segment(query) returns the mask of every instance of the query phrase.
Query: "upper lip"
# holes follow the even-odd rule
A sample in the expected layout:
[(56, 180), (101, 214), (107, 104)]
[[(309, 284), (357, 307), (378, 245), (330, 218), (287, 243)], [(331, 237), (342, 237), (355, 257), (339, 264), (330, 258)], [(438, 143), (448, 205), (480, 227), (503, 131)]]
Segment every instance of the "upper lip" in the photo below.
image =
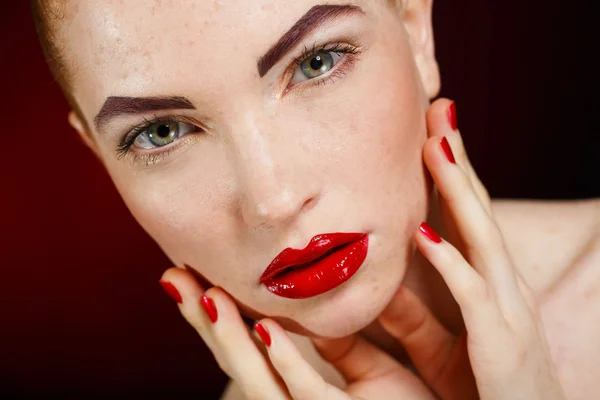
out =
[(261, 283), (273, 277), (286, 269), (291, 267), (305, 265), (311, 263), (327, 254), (336, 248), (359, 240), (365, 236), (365, 233), (330, 233), (326, 234), (320, 234), (313, 237), (304, 249), (299, 249), (287, 248), (280, 252), (271, 262), (259, 279)]

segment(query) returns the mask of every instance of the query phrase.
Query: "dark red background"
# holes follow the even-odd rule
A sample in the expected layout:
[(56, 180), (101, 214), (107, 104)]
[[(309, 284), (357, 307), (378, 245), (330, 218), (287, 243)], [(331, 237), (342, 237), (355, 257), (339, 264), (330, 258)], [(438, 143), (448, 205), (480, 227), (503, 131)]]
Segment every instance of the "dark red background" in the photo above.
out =
[[(130, 216), (101, 166), (65, 123), (68, 108), (45, 66), (26, 1), (0, 2), (3, 88), (0, 107), (5, 139), (1, 147), (0, 248), (0, 395), (59, 394), (85, 398), (124, 395), (131, 397), (162, 394), (171, 398), (184, 393), (204, 399), (217, 398), (226, 380), (200, 339), (179, 315), (174, 304), (162, 292), (157, 282), (162, 270), (169, 266), (167, 259)], [(473, 162), (492, 195), (502, 197), (567, 198), (599, 196), (600, 186), (593, 159), (596, 153), (598, 129), (591, 126), (591, 105), (579, 91), (576, 57), (575, 9), (563, 1), (437, 0), (434, 15), (438, 53), (443, 79), (443, 95), (457, 100), (460, 125)]]

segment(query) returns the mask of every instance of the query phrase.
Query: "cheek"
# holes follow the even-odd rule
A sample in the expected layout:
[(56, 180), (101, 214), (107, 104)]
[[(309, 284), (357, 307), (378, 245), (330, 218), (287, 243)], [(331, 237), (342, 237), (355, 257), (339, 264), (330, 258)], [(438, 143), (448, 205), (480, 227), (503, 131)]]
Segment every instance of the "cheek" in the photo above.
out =
[(422, 148), (427, 138), (426, 125), (426, 112), (428, 105), (409, 51), (397, 45), (391, 46), (382, 45), (373, 49), (349, 76), (346, 81), (331, 85), (332, 89), (323, 88), (324, 96), (318, 101), (310, 98), (309, 105), (296, 122), (299, 127), (303, 121), (313, 121), (310, 131), (319, 133), (318, 137), (309, 134), (312, 142), (320, 141), (320, 148), (312, 152), (321, 160), (317, 163), (328, 168), (324, 173), (324, 187), (340, 192), (344, 190), (354, 198), (350, 203), (359, 202), (360, 212), (368, 218), (370, 213), (376, 217), (383, 213), (389, 218), (397, 216), (405, 220), (407, 215), (412, 217), (414, 208), (418, 208), (414, 219), (423, 218), (425, 212), (422, 206), (426, 198), (426, 187), (422, 153)]
[[(202, 254), (204, 263), (202, 272), (211, 277), (211, 272), (203, 269), (223, 265), (219, 260), (210, 260), (214, 254), (230, 253), (233, 231), (240, 228), (233, 225), (233, 221), (228, 217), (232, 212), (229, 199), (233, 197), (229, 188), (231, 178), (218, 169), (208, 170), (209, 165), (214, 165), (213, 160), (206, 160), (198, 162), (198, 158), (193, 151), (183, 156), (197, 161), (180, 159), (178, 163), (157, 168), (145, 176), (127, 175), (116, 173), (112, 174), (115, 184), (131, 213), (144, 229), (157, 243), (170, 259), (177, 265), (189, 264), (198, 259), (198, 254)], [(185, 168), (181, 165), (194, 166)]]

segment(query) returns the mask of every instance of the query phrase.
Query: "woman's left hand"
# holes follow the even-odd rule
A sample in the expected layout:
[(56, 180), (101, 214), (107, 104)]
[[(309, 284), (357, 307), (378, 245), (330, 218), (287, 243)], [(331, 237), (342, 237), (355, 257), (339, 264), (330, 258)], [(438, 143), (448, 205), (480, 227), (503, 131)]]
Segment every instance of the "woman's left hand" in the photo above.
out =
[(420, 251), (440, 273), (461, 309), (466, 329), (457, 339), (443, 327), (417, 297), (406, 288), (402, 288), (379, 318), (382, 325), (403, 344), (424, 381), (444, 400), (477, 398), (488, 399), (565, 399), (557, 377), (535, 300), (531, 290), (520, 277), (506, 249), (502, 235), (492, 215), (489, 197), (470, 164), (456, 126), (456, 112), (454, 104), (442, 98), (433, 104), (428, 113), (428, 127), (431, 136), (424, 147), (424, 160), (440, 194), (442, 217), (449, 238), (455, 245), (443, 239), (427, 224), (423, 223), (413, 237)]

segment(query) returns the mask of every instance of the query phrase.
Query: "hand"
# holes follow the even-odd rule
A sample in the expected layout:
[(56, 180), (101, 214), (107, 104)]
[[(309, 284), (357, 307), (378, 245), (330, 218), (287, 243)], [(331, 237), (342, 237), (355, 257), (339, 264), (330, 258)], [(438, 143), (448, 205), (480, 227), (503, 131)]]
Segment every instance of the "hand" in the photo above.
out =
[[(212, 352), (220, 368), (240, 386), (247, 399), (274, 400), (282, 399), (307, 400), (391, 399), (428, 400), (435, 399), (430, 390), (412, 373), (387, 354), (357, 335), (352, 335), (339, 339), (320, 341), (319, 350), (326, 360), (332, 363), (342, 375), (348, 386), (343, 390), (326, 382), (302, 356), (282, 327), (270, 318), (262, 319), (255, 327), (255, 331), (251, 333), (244, 323), (233, 299), (221, 288), (215, 287), (204, 291), (190, 272), (179, 268), (171, 268), (164, 273), (161, 282), (167, 291), (178, 301), (180, 310), (186, 319), (197, 331)], [(263, 345), (257, 340), (257, 332), (263, 340)]]
[[(466, 329), (457, 339), (448, 333), (417, 298), (409, 292), (397, 295), (380, 317), (381, 324), (404, 345), (416, 368), (436, 393), (444, 399), (467, 399), (476, 397), (469, 379), (470, 368), (464, 361), (468, 355), (478, 391), (482, 399), (565, 399), (549, 353), (547, 341), (533, 294), (518, 274), (506, 250), (501, 233), (491, 213), (489, 196), (470, 165), (459, 134), (448, 115), (451, 104), (448, 100), (439, 100), (432, 105), (428, 114), (428, 128), (433, 135), (424, 146), (424, 160), (442, 197), (441, 208), (444, 224), (450, 239), (456, 246), (442, 239), (426, 224), (421, 225), (414, 237), (420, 251), (441, 274), (461, 309)], [(444, 134), (447, 142), (442, 142), (439, 134)]]

